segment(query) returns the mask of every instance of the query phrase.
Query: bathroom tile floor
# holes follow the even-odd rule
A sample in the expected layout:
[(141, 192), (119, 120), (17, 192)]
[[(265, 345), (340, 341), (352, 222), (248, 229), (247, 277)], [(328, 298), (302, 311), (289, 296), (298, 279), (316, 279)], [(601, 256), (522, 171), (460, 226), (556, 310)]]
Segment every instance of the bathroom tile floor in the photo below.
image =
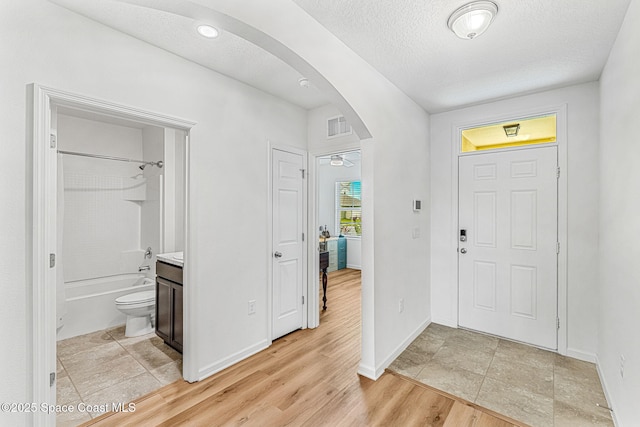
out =
[[(158, 389), (163, 386), (182, 378), (182, 355), (169, 347), (154, 333), (132, 338), (124, 337), (124, 326), (113, 328), (63, 340), (57, 343), (57, 405), (77, 405), (81, 402), (90, 406), (117, 403), (125, 403)], [(101, 414), (100, 413), (75, 412), (71, 413), (59, 413), (56, 418), (57, 426), (76, 426)]]
[(561, 427), (614, 426), (609, 411), (596, 406), (596, 402), (608, 407), (595, 365), (548, 351), (482, 334), (460, 329), (451, 328), (431, 323), (391, 365), (389, 369), (428, 385), (536, 427)]

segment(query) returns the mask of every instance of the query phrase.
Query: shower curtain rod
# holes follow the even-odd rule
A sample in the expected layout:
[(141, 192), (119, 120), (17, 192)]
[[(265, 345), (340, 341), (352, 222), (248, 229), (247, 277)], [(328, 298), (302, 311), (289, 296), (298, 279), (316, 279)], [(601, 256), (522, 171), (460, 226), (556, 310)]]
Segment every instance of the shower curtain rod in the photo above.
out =
[(161, 160), (156, 162), (150, 161), (146, 161), (130, 159), (117, 157), (92, 154), (76, 152), (57, 150), (58, 153), (62, 154), (80, 156), (95, 158), (110, 160), (121, 161), (128, 162), (141, 163), (140, 169), (143, 169), (148, 165), (156, 166), (162, 169), (163, 165), (163, 161)]

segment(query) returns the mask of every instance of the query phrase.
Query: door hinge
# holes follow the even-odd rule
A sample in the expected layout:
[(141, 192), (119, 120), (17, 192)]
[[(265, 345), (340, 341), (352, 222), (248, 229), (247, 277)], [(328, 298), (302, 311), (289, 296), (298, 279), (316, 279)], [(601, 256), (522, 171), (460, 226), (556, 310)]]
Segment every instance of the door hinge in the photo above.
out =
[(556, 322), (557, 330), (561, 329), (560, 328), (560, 320), (557, 316), (556, 321)]
[(305, 239), (305, 233), (302, 233), (302, 240), (304, 243)]
[(302, 296), (302, 303), (304, 306), (305, 302), (305, 298), (306, 297)]
[(557, 169), (556, 174), (558, 180), (560, 177), (560, 171), (561, 171), (560, 167), (557, 167)]
[(305, 179), (305, 169), (300, 169), (300, 170), (302, 174), (302, 179)]
[(54, 253), (50, 253), (49, 258), (49, 264), (50, 268), (51, 268), (55, 267), (56, 263), (56, 256)]
[(50, 134), (50, 148), (56, 148), (56, 135), (54, 134)]
[(56, 373), (55, 372), (51, 372), (50, 375), (50, 387), (52, 387), (54, 385), (56, 377)]
[(556, 253), (559, 254), (560, 252), (560, 244), (561, 243), (557, 242), (556, 247)]

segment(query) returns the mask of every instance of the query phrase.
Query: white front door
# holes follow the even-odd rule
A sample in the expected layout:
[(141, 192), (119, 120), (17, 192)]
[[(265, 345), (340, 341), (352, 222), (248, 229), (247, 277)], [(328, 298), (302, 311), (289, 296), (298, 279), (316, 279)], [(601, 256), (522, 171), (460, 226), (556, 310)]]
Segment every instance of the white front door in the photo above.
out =
[(304, 160), (303, 155), (274, 149), (272, 157), (272, 214), (273, 246), (272, 250), (273, 274), (272, 280), (273, 286), (272, 304), (273, 302), (272, 340), (303, 327), (303, 287), (304, 269), (303, 246), (304, 208), (304, 191), (303, 178)]
[(459, 325), (468, 328), (551, 349), (557, 349), (557, 146), (462, 156), (459, 160)]

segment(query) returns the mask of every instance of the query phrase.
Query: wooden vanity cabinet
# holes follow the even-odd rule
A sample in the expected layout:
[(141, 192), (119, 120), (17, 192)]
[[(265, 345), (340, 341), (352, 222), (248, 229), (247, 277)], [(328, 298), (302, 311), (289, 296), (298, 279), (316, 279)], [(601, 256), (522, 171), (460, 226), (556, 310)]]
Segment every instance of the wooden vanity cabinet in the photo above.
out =
[(159, 261), (156, 264), (156, 320), (155, 325), (156, 335), (163, 339), (165, 343), (178, 351), (182, 354), (183, 340), (183, 268)]

